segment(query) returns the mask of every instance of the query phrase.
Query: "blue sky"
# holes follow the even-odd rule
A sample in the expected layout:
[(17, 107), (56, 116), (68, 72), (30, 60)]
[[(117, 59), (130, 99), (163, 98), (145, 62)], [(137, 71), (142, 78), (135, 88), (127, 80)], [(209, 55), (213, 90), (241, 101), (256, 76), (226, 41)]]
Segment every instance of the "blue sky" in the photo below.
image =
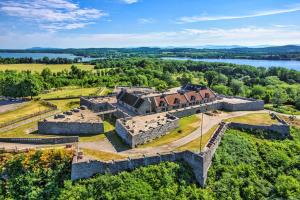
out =
[(273, 45), (300, 44), (300, 0), (180, 0), (0, 0), (0, 48), (29, 48), (34, 46), (68, 48), (107, 47), (170, 46), (193, 46), (216, 45), (244, 45), (248, 46), (263, 45)]

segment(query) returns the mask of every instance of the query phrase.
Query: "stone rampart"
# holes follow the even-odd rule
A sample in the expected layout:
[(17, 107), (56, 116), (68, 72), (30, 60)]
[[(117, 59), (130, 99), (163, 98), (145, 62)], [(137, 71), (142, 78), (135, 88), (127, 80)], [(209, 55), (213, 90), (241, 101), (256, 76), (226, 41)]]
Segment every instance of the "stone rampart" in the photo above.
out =
[(103, 123), (101, 122), (97, 123), (87, 122), (55, 122), (39, 121), (38, 124), (38, 129), (40, 134), (47, 134), (68, 135), (79, 135), (77, 134), (83, 135), (96, 134), (103, 133), (104, 131)]
[(64, 137), (46, 138), (0, 138), (0, 142), (12, 143), (29, 144), (59, 144), (70, 143), (74, 143), (79, 141), (79, 138), (76, 136), (72, 137)]
[(139, 167), (157, 164), (161, 162), (167, 162), (184, 161), (189, 164), (195, 173), (196, 179), (198, 183), (203, 187), (205, 183), (205, 179), (206, 175), (203, 175), (202, 171), (203, 165), (203, 156), (189, 151), (185, 151), (181, 152), (170, 152), (161, 154), (142, 156), (144, 157), (129, 158), (121, 160), (111, 161), (98, 161), (94, 160), (90, 161), (84, 161), (78, 162), (75, 156), (72, 165), (71, 179), (74, 180), (85, 178), (88, 178), (96, 174), (101, 174), (108, 173), (115, 174), (122, 171), (127, 171), (132, 170)]

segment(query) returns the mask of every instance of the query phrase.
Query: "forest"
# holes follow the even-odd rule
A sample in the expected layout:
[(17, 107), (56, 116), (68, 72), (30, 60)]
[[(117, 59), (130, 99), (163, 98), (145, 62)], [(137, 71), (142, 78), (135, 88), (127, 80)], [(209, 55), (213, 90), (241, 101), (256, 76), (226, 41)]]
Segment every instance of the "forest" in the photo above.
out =
[(110, 58), (133, 57), (179, 57), (202, 58), (235, 58), (272, 60), (300, 60), (300, 46), (294, 45), (288, 45), (284, 46), (258, 47), (251, 47), (253, 48), (245, 47), (226, 47), (226, 46), (217, 48), (211, 47), (178, 48), (152, 48), (148, 47), (130, 48), (99, 48), (71, 49), (37, 49), (15, 50), (8, 50), (2, 49), (0, 52), (23, 53), (62, 53), (73, 54), (77, 56), (99, 58)]
[(130, 172), (123, 172), (116, 175), (98, 175), (89, 179), (72, 182), (70, 178), (70, 168), (72, 152), (64, 150), (31, 151), (27, 153), (12, 155), (0, 154), (0, 173), (2, 177), (0, 181), (0, 199), (62, 199), (122, 199), (126, 200), (137, 199), (205, 199), (209, 200), (218, 199), (250, 199), (254, 200), (267, 199), (285, 199), (296, 200), (300, 195), (300, 161), (299, 157), (300, 145), (300, 129), (292, 128), (292, 138), (282, 140), (266, 138), (263, 132), (254, 133), (232, 129), (227, 131), (216, 153), (209, 171), (207, 184), (205, 188), (201, 188), (196, 184), (194, 175), (186, 163), (163, 163), (139, 168)]
[(103, 59), (90, 62), (95, 66), (93, 70), (84, 70), (80, 69), (74, 64), (70, 70), (65, 70), (58, 72), (52, 72), (50, 68), (45, 68), (41, 73), (26, 71), (19, 72), (6, 70), (0, 72), (0, 95), (15, 97), (33, 97), (50, 88), (56, 88), (73, 85), (84, 87), (106, 86), (112, 88), (117, 85), (122, 86), (143, 86), (154, 87), (158, 90), (162, 91), (169, 88), (192, 82), (196, 84), (207, 85), (220, 94), (250, 97), (264, 100), (267, 103), (272, 103), (278, 106), (285, 104), (300, 108), (300, 73), (299, 71), (276, 67), (266, 68), (261, 67), (257, 68), (250, 66), (221, 63), (214, 63), (187, 61), (176, 61), (151, 58), (124, 58), (120, 59)]

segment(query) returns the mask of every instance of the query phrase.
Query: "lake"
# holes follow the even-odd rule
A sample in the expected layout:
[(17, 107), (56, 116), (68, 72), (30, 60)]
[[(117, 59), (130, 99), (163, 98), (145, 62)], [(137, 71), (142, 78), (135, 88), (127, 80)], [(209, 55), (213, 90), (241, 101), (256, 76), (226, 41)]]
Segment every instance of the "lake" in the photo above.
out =
[[(54, 58), (65, 58), (70, 59), (79, 58), (79, 56), (76, 56), (72, 54), (54, 53), (4, 53), (0, 52), (0, 57), (5, 58), (19, 58), (30, 57), (34, 59), (40, 59), (44, 57), (47, 57), (51, 59)], [(97, 59), (98, 58), (81, 57), (83, 62), (85, 62)]]
[(161, 59), (170, 60), (189, 60), (196, 61), (213, 62), (217, 62), (230, 63), (242, 65), (248, 65), (256, 67), (267, 67), (265, 68), (272, 67), (282, 67), (290, 69), (294, 69), (300, 71), (300, 61), (284, 60), (261, 60), (241, 59), (195, 59), (189, 58), (171, 57), (165, 57)]

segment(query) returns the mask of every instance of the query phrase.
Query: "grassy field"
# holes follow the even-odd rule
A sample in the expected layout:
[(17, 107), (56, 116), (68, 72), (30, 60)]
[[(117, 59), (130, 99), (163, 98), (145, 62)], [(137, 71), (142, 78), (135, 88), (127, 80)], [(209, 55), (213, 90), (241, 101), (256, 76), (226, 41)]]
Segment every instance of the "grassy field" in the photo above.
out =
[[(28, 70), (34, 72), (39, 72), (39, 73), (44, 69), (48, 67), (52, 72), (59, 72), (63, 70), (70, 70), (70, 69), (73, 64), (4, 64), (0, 64), (0, 71), (11, 70), (22, 71), (26, 71)], [(80, 69), (85, 70), (93, 70), (95, 66), (91, 65), (87, 65), (80, 63), (77, 64), (74, 64), (76, 66)]]
[(107, 161), (112, 160), (116, 160), (125, 158), (127, 157), (118, 154), (106, 152), (94, 150), (89, 149), (85, 148), (81, 148), (82, 152), (83, 150), (84, 155), (86, 155), (94, 158), (95, 159)]
[(278, 121), (271, 118), (269, 114), (265, 113), (253, 113), (255, 114), (250, 114), (238, 117), (236, 117), (225, 120), (227, 122), (232, 122), (243, 123), (255, 125), (270, 125), (276, 123), (278, 123)]
[[(201, 139), (200, 137), (182, 146), (177, 148), (176, 150), (181, 151), (189, 150), (194, 151), (199, 151), (200, 149), (200, 139)], [(202, 136), (202, 149), (204, 148), (212, 136), (215, 130), (217, 129), (218, 125), (216, 125), (213, 127), (206, 133)]]
[(44, 111), (49, 109), (50, 108), (46, 106), (41, 104), (39, 101), (31, 101), (20, 107), (14, 110), (13, 110), (6, 112), (0, 114), (0, 123), (4, 123), (29, 115), (40, 111)]
[(75, 99), (59, 100), (49, 100), (49, 102), (50, 102), (57, 106), (59, 110), (63, 111), (67, 111), (77, 107), (80, 105), (80, 99), (78, 98), (79, 99)]
[(40, 94), (38, 97), (42, 98), (40, 99), (58, 98), (69, 97), (84, 96), (95, 95), (95, 96), (99, 95), (103, 95), (107, 94), (107, 91), (108, 89), (100, 87), (88, 88), (70, 87), (63, 87), (65, 88), (60, 88), (55, 90), (44, 94)]
[(163, 136), (150, 142), (139, 146), (140, 147), (144, 148), (145, 147), (152, 147), (159, 146), (170, 143), (170, 142), (175, 141), (179, 139), (188, 135), (197, 129), (200, 125), (201, 120), (198, 116), (194, 115), (186, 117), (180, 119), (179, 124), (179, 128), (175, 129), (166, 135)]
[(299, 110), (294, 107), (296, 106), (290, 105), (285, 105), (278, 107), (274, 107), (274, 105), (270, 104), (266, 104), (265, 107), (266, 109), (274, 111), (280, 113), (294, 115), (300, 115), (300, 111)]
[(37, 123), (36, 121), (25, 125), (20, 126), (14, 129), (1, 133), (0, 132), (0, 137), (4, 137), (19, 138), (19, 137), (24, 138), (39, 138), (52, 137), (54, 136), (47, 135), (43, 135), (37, 134), (36, 130), (37, 128)]
[[(20, 126), (14, 129), (1, 133), (0, 132), (0, 137), (6, 137), (19, 138), (17, 137), (27, 138), (40, 137), (38, 138), (47, 137), (59, 137), (59, 135), (50, 135), (38, 134), (37, 129), (37, 121), (24, 125)], [(108, 134), (114, 131), (114, 126), (110, 123), (106, 121), (104, 121), (104, 127), (105, 133), (103, 134), (88, 136), (79, 136), (80, 142), (90, 142), (102, 140), (107, 137)]]

